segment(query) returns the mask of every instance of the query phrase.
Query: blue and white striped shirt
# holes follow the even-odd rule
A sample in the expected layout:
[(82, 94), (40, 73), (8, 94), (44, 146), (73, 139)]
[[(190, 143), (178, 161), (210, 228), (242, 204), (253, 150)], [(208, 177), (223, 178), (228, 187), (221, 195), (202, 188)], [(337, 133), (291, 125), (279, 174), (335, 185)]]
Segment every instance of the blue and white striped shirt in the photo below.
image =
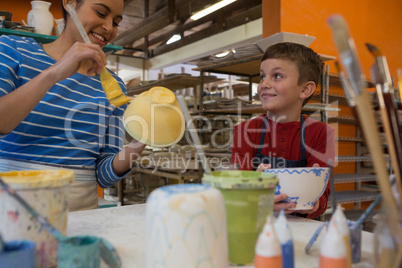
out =
[[(9, 158), (18, 160), (67, 165), (73, 167), (83, 167), (96, 169), (97, 179), (98, 184), (103, 188), (108, 187), (118, 182), (120, 178), (113, 172), (112, 161), (115, 155), (123, 148), (124, 131), (122, 116), (126, 106), (114, 107), (110, 105), (102, 89), (99, 77), (77, 73), (67, 79), (55, 84), (25, 119), (10, 133), (6, 135), (0, 135), (0, 158)], [(36, 41), (30, 38), (2, 35), (0, 39), (0, 97), (4, 96), (32, 79), (41, 72), (57, 62), (48, 55)], [(125, 86), (121, 79), (113, 74), (125, 92)]]

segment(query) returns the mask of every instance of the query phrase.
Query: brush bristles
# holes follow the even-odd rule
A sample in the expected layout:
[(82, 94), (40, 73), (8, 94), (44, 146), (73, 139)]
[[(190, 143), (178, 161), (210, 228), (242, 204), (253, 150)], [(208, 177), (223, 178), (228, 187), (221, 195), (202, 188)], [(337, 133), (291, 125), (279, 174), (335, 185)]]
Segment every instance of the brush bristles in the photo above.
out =
[(346, 23), (343, 17), (339, 15), (335, 15), (328, 18), (328, 23), (331, 28), (333, 32), (333, 37), (336, 45), (340, 53), (349, 50), (350, 45), (349, 44), (349, 37), (350, 37), (348, 28)]
[(370, 53), (376, 58), (382, 56), (382, 54), (379, 48), (372, 44), (368, 43), (365, 44)]

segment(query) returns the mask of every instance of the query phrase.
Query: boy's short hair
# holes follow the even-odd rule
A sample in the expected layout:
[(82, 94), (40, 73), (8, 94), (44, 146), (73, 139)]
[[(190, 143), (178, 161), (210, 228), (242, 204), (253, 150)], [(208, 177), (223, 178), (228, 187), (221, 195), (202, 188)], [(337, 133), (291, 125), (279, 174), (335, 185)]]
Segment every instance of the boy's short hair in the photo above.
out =
[[(295, 43), (287, 42), (278, 43), (268, 47), (262, 57), (261, 62), (268, 59), (276, 59), (287, 60), (291, 61), (295, 63), (299, 72), (298, 85), (309, 81), (313, 81), (317, 87), (321, 77), (323, 63), (318, 54), (311, 49), (303, 45)], [(308, 102), (311, 96), (305, 100), (303, 104), (304, 105)]]

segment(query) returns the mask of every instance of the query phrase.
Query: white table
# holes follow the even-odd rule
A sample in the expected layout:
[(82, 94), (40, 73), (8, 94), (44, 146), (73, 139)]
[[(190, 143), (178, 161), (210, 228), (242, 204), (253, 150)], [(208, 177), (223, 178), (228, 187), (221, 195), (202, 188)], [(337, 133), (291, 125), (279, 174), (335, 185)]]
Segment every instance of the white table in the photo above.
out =
[[(122, 267), (133, 268), (145, 268), (145, 204), (134, 205), (74, 212), (70, 212), (68, 216), (67, 236), (82, 235), (93, 235), (105, 238), (116, 248), (122, 260)], [(320, 226), (321, 222), (290, 216), (288, 216), (288, 222), (292, 231), (295, 253), (295, 268), (310, 268), (319, 267), (319, 244), (323, 236), (321, 235), (311, 249), (309, 255), (305, 255), (304, 248), (318, 227)], [(371, 267), (374, 235), (368, 232), (362, 232), (362, 258), (360, 263), (352, 265), (354, 267)], [(247, 268), (245, 265), (241, 268)]]

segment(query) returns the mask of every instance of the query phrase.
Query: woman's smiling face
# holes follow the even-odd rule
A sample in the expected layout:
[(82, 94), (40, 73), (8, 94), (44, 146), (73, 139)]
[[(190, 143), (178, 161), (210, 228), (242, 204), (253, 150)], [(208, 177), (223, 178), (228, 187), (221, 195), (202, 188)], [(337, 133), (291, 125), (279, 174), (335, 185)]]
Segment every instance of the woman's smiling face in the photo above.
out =
[(124, 4), (124, 0), (85, 0), (81, 3), (76, 11), (92, 43), (97, 44), (103, 47), (113, 39), (117, 34), (118, 27), (123, 17), (122, 18)]
[(268, 59), (261, 62), (260, 75), (261, 79), (258, 88), (258, 94), (262, 104), (262, 108), (266, 111), (268, 111), (271, 116), (286, 116), (285, 120), (294, 116), (295, 112), (299, 116), (303, 101), (298, 97), (303, 89), (303, 85), (298, 85), (299, 72), (297, 66), (292, 61), (279, 59)]

